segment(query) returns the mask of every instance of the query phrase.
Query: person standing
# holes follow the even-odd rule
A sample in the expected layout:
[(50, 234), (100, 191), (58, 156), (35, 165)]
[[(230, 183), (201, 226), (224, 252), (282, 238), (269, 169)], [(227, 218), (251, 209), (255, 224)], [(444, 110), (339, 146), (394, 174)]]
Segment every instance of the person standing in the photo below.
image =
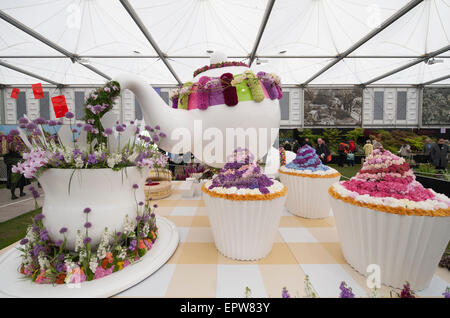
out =
[[(26, 181), (25, 177), (21, 174), (12, 174), (12, 167), (17, 164), (22, 160), (22, 156), (17, 150), (17, 144), (14, 142), (10, 142), (8, 152), (4, 157), (4, 161), (7, 167), (7, 181), (10, 186), (11, 195), (11, 199), (14, 200), (18, 198), (15, 194), (16, 188), (19, 188), (21, 197), (27, 195), (23, 192), (25, 184), (26, 186)], [(13, 176), (17, 176), (14, 179)]]
[(399, 151), (400, 156), (411, 160), (412, 154), (411, 148), (409, 144), (403, 144)]
[(339, 154), (338, 161), (338, 166), (343, 167), (344, 167), (344, 163), (346, 162), (348, 151), (349, 153), (349, 145), (344, 142), (340, 142), (338, 148), (338, 156)]
[(381, 143), (381, 134), (378, 134), (373, 141), (373, 149), (376, 150), (374, 149), (379, 149), (383, 148), (383, 145)]
[(449, 146), (444, 143), (444, 138), (439, 138), (438, 142), (432, 145), (431, 151), (430, 154), (432, 162), (436, 169), (443, 170), (447, 169), (446, 168), (448, 163), (447, 159), (447, 155), (449, 152)]
[(367, 159), (367, 158), (373, 151), (373, 147), (372, 143), (370, 139), (366, 140), (366, 143), (363, 148), (365, 155), (365, 159)]
[(325, 164), (328, 162), (329, 162), (328, 158), (330, 154), (330, 151), (328, 147), (322, 138), (318, 138), (317, 141), (317, 143), (316, 152), (323, 164)]
[(431, 158), (430, 157), (432, 145), (430, 137), (429, 139), (428, 137), (425, 141), (422, 151), (423, 152), (424, 160), (425, 163), (429, 163)]
[(304, 141), (303, 146), (306, 145), (310, 145), (308, 146), (312, 147), (312, 145), (309, 139), (310, 138), (305, 138)]
[(348, 162), (349, 166), (351, 166), (353, 167), (355, 163), (355, 153), (357, 150), (357, 146), (353, 140), (350, 140), (348, 143), (347, 164)]

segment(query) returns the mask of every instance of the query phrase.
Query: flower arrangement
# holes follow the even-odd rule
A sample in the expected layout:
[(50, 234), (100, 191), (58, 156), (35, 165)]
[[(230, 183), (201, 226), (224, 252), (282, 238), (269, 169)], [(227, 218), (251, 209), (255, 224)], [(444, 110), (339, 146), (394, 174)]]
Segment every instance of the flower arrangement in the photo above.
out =
[[(64, 236), (63, 240), (52, 241), (42, 221), (46, 216), (41, 213), (36, 215), (31, 226), (29, 227), (25, 238), (21, 240), (19, 249), (22, 253), (22, 262), (19, 271), (27, 278), (38, 284), (65, 284), (78, 283), (98, 279), (119, 271), (142, 258), (152, 247), (158, 235), (154, 211), (158, 205), (152, 205), (148, 202), (136, 202), (137, 215), (134, 221), (129, 219), (126, 215), (123, 232), (109, 232), (106, 227), (99, 245), (95, 250), (91, 246), (91, 239), (89, 235), (89, 229), (96, 225), (89, 222), (89, 217), (94, 211), (87, 207), (79, 213), (84, 213), (85, 217), (84, 231), (77, 230), (77, 236), (75, 250), (71, 251), (66, 248), (66, 233), (71, 230), (70, 227), (63, 227), (58, 231)], [(32, 190), (36, 208), (37, 204), (36, 199), (39, 195), (38, 191)], [(139, 185), (134, 184), (132, 189), (137, 190)]]
[(224, 67), (235, 66), (240, 66), (249, 67), (246, 63), (242, 62), (235, 61), (232, 61), (228, 62), (223, 62), (207, 65), (204, 66), (194, 71), (193, 76), (194, 77), (203, 72), (207, 71), (211, 69), (215, 69)]
[[(67, 112), (64, 117), (69, 120), (69, 126), (63, 127), (57, 132), (55, 126), (62, 125), (62, 121), (48, 120), (38, 118), (32, 121), (26, 118), (20, 118), (18, 131), (11, 130), (10, 135), (19, 135), (24, 139), (30, 140), (29, 145), (29, 151), (23, 154), (24, 161), (13, 167), (13, 172), (22, 174), (27, 178), (36, 177), (46, 169), (52, 168), (69, 169), (88, 169), (109, 168), (116, 170), (131, 166), (155, 168), (165, 167), (167, 163), (167, 157), (158, 151), (158, 142), (166, 136), (158, 125), (154, 127), (147, 125), (141, 130), (133, 121), (128, 124), (116, 122), (115, 127), (103, 127), (105, 121), (103, 117), (111, 110), (114, 100), (120, 93), (120, 88), (118, 82), (108, 82), (105, 86), (94, 91), (86, 100), (85, 113), (86, 123), (75, 123), (73, 113)], [(53, 129), (53, 134), (44, 134), (43, 129), (44, 124)], [(66, 128), (70, 128), (68, 134)]]

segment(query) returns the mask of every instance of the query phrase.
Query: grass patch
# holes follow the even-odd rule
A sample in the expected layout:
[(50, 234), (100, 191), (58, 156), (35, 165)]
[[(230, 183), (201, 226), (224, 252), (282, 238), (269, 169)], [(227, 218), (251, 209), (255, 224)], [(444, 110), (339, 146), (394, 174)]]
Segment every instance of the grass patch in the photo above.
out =
[(349, 166), (340, 167), (336, 164), (329, 164), (329, 166), (335, 169), (340, 172), (342, 176), (341, 175), (341, 180), (345, 180), (347, 179), (342, 177), (343, 176), (349, 178), (353, 177), (361, 168), (361, 165), (359, 164), (355, 164), (353, 167)]
[(0, 250), (20, 240), (25, 236), (28, 225), (32, 224), (33, 218), (36, 214), (41, 213), (42, 209), (41, 207), (36, 210), (34, 210), (4, 222), (0, 223)]

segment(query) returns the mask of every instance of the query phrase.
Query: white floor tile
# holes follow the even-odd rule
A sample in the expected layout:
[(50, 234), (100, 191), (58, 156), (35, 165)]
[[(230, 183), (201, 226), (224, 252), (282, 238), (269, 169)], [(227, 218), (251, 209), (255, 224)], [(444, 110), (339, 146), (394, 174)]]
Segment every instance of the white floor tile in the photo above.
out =
[(246, 285), (251, 289), (251, 297), (255, 298), (258, 297), (267, 297), (262, 277), (258, 265), (218, 265), (217, 272), (217, 282), (216, 297), (220, 298), (221, 297), (229, 298), (244, 297)]
[(180, 242), (185, 242), (190, 229), (189, 227), (177, 227), (178, 232), (179, 234), (179, 238)]
[(345, 270), (341, 265), (337, 264), (300, 264), (301, 267), (307, 276), (308, 274), (312, 285), (319, 297), (324, 298), (338, 298), (340, 294), (340, 290), (339, 287), (342, 281), (346, 281), (347, 287), (351, 287), (355, 297), (368, 297), (367, 293), (364, 290)]
[(164, 264), (161, 268), (146, 279), (138, 284), (124, 291), (116, 296), (139, 297), (164, 297), (167, 291), (171, 279), (176, 266), (175, 264)]
[(417, 292), (417, 295), (423, 297), (443, 297), (443, 295), (442, 295), (446, 289), (446, 287), (450, 287), (450, 284), (438, 276), (437, 275), (433, 275), (432, 279), (428, 288), (425, 289)]
[(193, 216), (196, 214), (197, 208), (198, 207), (175, 207), (172, 211), (170, 215), (175, 216)]
[(279, 228), (279, 231), (281, 235), (285, 242), (301, 243), (310, 242), (318, 242), (316, 238), (311, 234), (307, 228), (303, 228), (295, 227), (289, 228), (285, 227), (287, 228)]

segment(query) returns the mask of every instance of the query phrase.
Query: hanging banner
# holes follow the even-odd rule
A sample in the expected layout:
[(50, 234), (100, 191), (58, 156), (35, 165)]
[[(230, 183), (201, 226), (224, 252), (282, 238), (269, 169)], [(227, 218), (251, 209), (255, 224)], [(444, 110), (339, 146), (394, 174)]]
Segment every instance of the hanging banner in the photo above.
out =
[(11, 94), (11, 96), (10, 97), (14, 99), (17, 99), (20, 91), (18, 88), (13, 88)]
[(53, 104), (53, 108), (55, 113), (55, 117), (58, 118), (64, 117), (68, 110), (67, 104), (64, 95), (58, 95), (60, 96), (55, 96), (51, 98), (52, 104)]
[(32, 88), (34, 95), (35, 99), (39, 99), (44, 98), (44, 93), (42, 88), (42, 84), (40, 83), (36, 83), (38, 84), (32, 84)]

